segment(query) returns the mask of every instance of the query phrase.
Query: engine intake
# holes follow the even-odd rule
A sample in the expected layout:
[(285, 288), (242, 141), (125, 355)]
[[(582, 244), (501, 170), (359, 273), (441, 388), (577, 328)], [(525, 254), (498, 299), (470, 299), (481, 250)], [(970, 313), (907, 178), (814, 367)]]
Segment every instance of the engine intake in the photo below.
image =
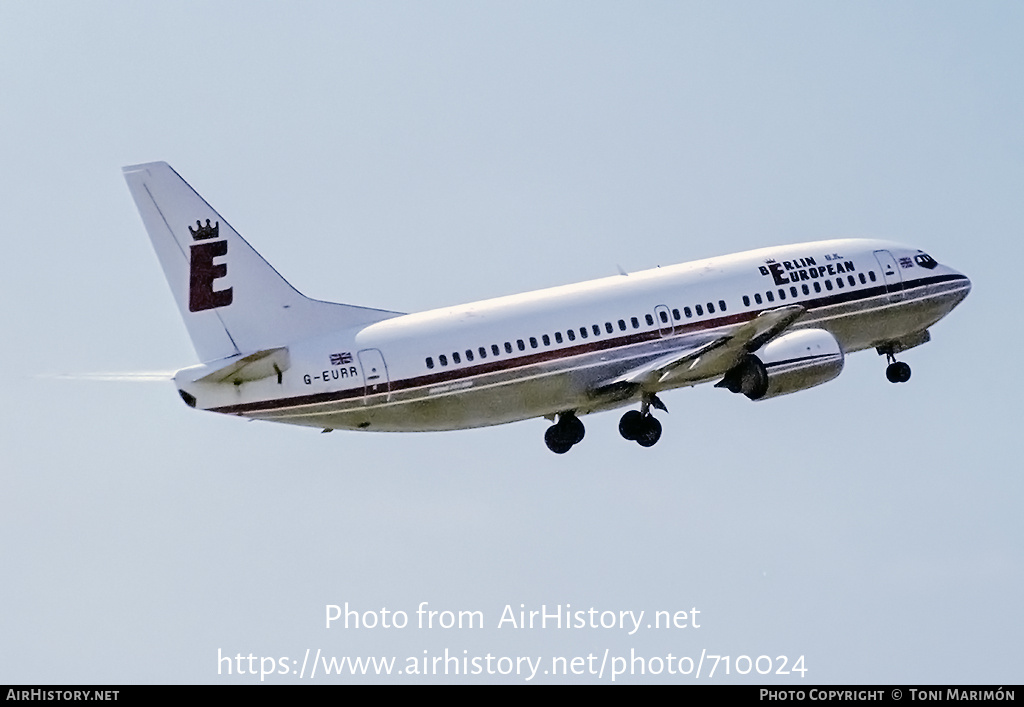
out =
[(810, 388), (832, 380), (840, 374), (844, 365), (844, 354), (839, 343), (830, 332), (819, 329), (807, 329), (789, 333), (775, 339), (761, 349), (756, 356), (750, 353), (715, 386), (727, 389), (734, 393), (741, 393), (752, 400), (763, 400)]

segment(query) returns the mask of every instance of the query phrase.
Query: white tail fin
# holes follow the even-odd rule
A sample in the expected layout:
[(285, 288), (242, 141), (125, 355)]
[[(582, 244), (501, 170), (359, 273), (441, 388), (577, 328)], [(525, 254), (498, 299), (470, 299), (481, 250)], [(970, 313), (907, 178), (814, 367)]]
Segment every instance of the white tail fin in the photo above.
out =
[(153, 244), (200, 360), (206, 362), (281, 346), (316, 333), (362, 325), (393, 317), (401, 313), (318, 301), (307, 298), (288, 284), (225, 220), (165, 162), (123, 167), (125, 179)]

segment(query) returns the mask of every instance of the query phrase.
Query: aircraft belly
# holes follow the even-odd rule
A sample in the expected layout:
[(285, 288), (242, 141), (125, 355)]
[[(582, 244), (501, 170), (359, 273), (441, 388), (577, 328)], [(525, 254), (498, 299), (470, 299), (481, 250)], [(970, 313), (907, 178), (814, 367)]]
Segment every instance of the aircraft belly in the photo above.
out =
[(663, 354), (663, 342), (654, 342), (642, 348), (634, 347), (622, 352), (604, 351), (577, 357), (569, 363), (552, 362), (454, 381), (444, 385), (392, 392), (389, 399), (383, 395), (305, 406), (301, 408), (253, 413), (248, 415), (258, 419), (323, 428), (377, 431), (441, 431), (498, 425), (572, 410), (580, 415), (621, 406), (630, 400), (633, 391), (611, 391), (599, 396), (594, 392), (601, 382), (620, 374), (629, 368)]

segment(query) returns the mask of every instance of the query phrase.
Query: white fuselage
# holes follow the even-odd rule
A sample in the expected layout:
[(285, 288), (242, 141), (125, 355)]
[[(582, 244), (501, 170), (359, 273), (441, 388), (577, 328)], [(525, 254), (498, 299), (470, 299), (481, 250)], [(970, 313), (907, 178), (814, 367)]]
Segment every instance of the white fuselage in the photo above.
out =
[[(195, 398), (200, 409), (314, 427), (387, 431), (420, 431), (471, 428), (569, 412), (580, 415), (635, 403), (645, 390), (604, 384), (676, 349), (710, 341), (769, 310), (797, 303), (806, 309), (786, 330), (813, 328), (830, 331), (846, 353), (881, 346), (924, 332), (960, 302), (971, 289), (968, 278), (915, 249), (882, 241), (848, 239), (775, 247), (401, 316), (300, 341), (281, 341), (287, 348), (287, 366), (278, 375), (232, 385), (197, 382), (207, 369), (203, 365), (183, 370), (175, 377), (179, 388)], [(696, 367), (693, 376), (677, 375), (659, 389), (687, 386), (723, 377), (730, 362), (714, 367)]]

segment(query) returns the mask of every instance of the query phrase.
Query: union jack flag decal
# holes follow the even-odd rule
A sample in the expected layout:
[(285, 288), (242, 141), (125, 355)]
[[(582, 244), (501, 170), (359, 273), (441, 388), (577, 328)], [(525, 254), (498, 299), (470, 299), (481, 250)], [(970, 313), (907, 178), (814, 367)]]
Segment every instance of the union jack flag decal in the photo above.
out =
[(330, 355), (330, 360), (331, 364), (337, 366), (352, 363), (352, 356), (350, 352), (343, 352), (341, 353), (335, 353)]

